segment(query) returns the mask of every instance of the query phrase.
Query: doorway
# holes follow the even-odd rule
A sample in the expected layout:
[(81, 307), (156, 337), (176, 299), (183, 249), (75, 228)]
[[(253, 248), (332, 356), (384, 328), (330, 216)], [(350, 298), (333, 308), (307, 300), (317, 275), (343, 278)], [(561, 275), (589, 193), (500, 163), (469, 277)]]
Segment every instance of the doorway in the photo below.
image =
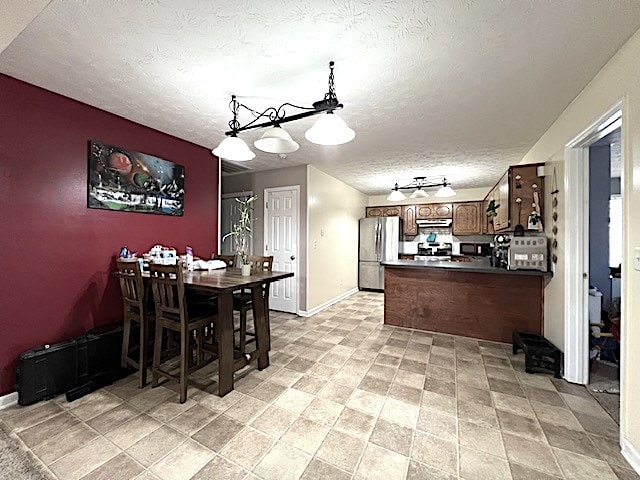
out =
[[(610, 276), (615, 276), (615, 270), (610, 269), (610, 253), (616, 252), (618, 265), (623, 264), (624, 241), (622, 219), (622, 188), (614, 199), (615, 185), (622, 185), (623, 172), (622, 143), (624, 129), (622, 125), (623, 112), (621, 102), (607, 112), (597, 121), (567, 145), (565, 152), (565, 165), (564, 186), (566, 194), (565, 215), (565, 294), (565, 379), (571, 382), (588, 385), (594, 364), (602, 355), (602, 349), (615, 349), (618, 360), (623, 357), (620, 335), (624, 321), (623, 309), (618, 307), (616, 312), (612, 312), (614, 305), (625, 305), (621, 294), (622, 288), (613, 295), (612, 283), (616, 288), (625, 278), (612, 282)], [(605, 312), (601, 303), (604, 298), (603, 290), (608, 292)], [(617, 156), (612, 163), (610, 154), (612, 146)], [(616, 401), (620, 399), (619, 392), (625, 387), (621, 384), (618, 388)], [(612, 181), (612, 174), (621, 180)], [(615, 325), (612, 329), (611, 321), (615, 318)]]
[(298, 308), (299, 280), (298, 276), (299, 238), (299, 206), (300, 186), (289, 186), (288, 187), (268, 188), (264, 190), (265, 203), (264, 208), (264, 249), (265, 255), (273, 255), (273, 270), (288, 272), (293, 272), (294, 276), (272, 284), (270, 292), (270, 309), (297, 314)]

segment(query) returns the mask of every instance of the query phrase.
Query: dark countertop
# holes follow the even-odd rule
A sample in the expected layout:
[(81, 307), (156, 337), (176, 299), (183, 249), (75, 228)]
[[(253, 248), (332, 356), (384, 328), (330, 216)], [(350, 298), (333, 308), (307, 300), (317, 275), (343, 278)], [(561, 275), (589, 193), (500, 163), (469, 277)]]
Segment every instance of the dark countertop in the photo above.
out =
[(543, 272), (535, 270), (509, 270), (491, 266), (488, 258), (475, 257), (471, 262), (439, 261), (396, 260), (381, 262), (383, 266), (403, 268), (436, 268), (460, 271), (465, 272), (475, 272), (514, 275), (543, 276), (548, 277), (552, 276), (552, 272)]

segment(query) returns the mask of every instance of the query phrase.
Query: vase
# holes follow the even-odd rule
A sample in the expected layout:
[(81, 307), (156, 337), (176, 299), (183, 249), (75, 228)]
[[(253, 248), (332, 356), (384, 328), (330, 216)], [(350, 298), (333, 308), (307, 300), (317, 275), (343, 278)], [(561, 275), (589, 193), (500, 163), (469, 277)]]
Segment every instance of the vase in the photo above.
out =
[(252, 267), (248, 264), (242, 264), (241, 267), (241, 272), (242, 276), (249, 276), (250, 274), (250, 267)]

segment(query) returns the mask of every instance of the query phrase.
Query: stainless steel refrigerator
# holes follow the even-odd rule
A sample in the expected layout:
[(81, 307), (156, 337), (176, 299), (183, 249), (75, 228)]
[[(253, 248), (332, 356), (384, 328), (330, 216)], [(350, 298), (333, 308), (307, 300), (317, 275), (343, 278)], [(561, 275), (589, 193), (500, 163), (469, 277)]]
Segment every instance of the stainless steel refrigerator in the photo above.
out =
[(362, 218), (359, 222), (359, 288), (384, 290), (384, 267), (379, 263), (388, 260), (397, 260), (402, 229), (401, 219), (397, 217), (381, 217), (377, 218)]

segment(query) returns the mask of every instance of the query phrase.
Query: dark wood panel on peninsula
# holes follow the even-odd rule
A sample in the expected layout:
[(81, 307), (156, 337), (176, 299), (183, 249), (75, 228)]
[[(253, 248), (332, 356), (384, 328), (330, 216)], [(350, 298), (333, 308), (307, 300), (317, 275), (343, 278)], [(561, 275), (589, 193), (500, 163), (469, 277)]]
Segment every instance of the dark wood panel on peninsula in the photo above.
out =
[(545, 277), (540, 275), (506, 275), (501, 273), (465, 271), (441, 268), (418, 267), (414, 268), (386, 266), (385, 267), (385, 288), (384, 323), (391, 325), (509, 343), (514, 330), (543, 334), (543, 301)]

